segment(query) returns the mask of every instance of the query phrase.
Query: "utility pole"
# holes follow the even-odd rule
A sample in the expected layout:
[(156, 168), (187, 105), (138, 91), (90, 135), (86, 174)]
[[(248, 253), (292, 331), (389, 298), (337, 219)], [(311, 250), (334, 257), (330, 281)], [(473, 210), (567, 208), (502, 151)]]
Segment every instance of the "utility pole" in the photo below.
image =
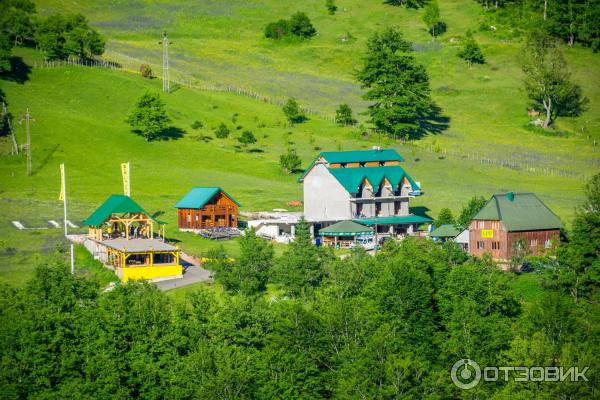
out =
[(170, 90), (169, 64), (168, 46), (172, 43), (169, 42), (166, 31), (163, 31), (163, 40), (158, 44), (162, 44), (163, 48), (163, 91), (169, 94)]
[(27, 107), (25, 116), (21, 117), (19, 122), (21, 123), (25, 121), (26, 132), (26, 136), (27, 164), (27, 175), (30, 176), (32, 175), (32, 162), (31, 143), (30, 122), (34, 122), (35, 120), (31, 118), (29, 111)]

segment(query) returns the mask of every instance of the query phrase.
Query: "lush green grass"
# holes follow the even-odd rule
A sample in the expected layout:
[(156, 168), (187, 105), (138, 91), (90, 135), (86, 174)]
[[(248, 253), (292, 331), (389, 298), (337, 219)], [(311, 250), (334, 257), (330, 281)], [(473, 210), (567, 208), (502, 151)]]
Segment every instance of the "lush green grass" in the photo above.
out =
[[(167, 236), (180, 241), (183, 249), (195, 255), (222, 244), (233, 257), (237, 254), (237, 242), (210, 242), (192, 234), (177, 232), (174, 203), (194, 185), (219, 185), (224, 187), (243, 204), (242, 211), (286, 207), (288, 201), (302, 199), (302, 186), (296, 182), (297, 176), (289, 176), (279, 170), (278, 159), (287, 141), (293, 141), (306, 166), (320, 149), (367, 148), (375, 144), (396, 147), (406, 158), (406, 169), (423, 184), (426, 195), (414, 200), (414, 205), (426, 207), (433, 215), (442, 207), (448, 206), (456, 210), (475, 193), (486, 196), (501, 190), (534, 190), (567, 221), (581, 194), (581, 180), (527, 173), (428, 152), (417, 146), (396, 144), (378, 137), (360, 137), (353, 129), (338, 127), (315, 116), (303, 124), (292, 127), (287, 125), (279, 107), (232, 94), (197, 91), (180, 88), (164, 98), (174, 126), (187, 132), (179, 140), (148, 142), (131, 132), (124, 120), (135, 101), (145, 90), (160, 90), (160, 82), (144, 80), (139, 76), (118, 71), (80, 67), (33, 69), (28, 81), (22, 84), (0, 80), (1, 88), (6, 94), (11, 109), (16, 115), (29, 106), (35, 121), (32, 126), (34, 175), (28, 178), (25, 173), (25, 158), (8, 155), (8, 141), (3, 142), (0, 166), (1, 187), (0, 232), (5, 250), (0, 255), (2, 263), (0, 275), (10, 281), (21, 280), (29, 274), (37, 259), (50, 252), (61, 240), (61, 230), (17, 231), (9, 222), (17, 219), (29, 226), (47, 226), (47, 219), (62, 220), (62, 203), (58, 201), (59, 181), (58, 163), (66, 162), (68, 179), (69, 219), (79, 223), (110, 194), (122, 192), (119, 162), (130, 161), (132, 166), (132, 194), (148, 211), (165, 213), (159, 217), (168, 222)], [(260, 140), (253, 148), (262, 151), (251, 153), (237, 149), (236, 138), (243, 129), (251, 129)], [(232, 128), (232, 136), (224, 140), (215, 138), (211, 130), (224, 121)], [(16, 124), (18, 142), (24, 143), (24, 126)], [(38, 55), (31, 51), (19, 50), (26, 61)], [(198, 131), (189, 127), (197, 119), (206, 126)], [(275, 248), (279, 255), (284, 246)], [(236, 124), (231, 121), (236, 113)]]
[[(173, 0), (120, 2), (108, 6), (96, 1), (86, 0), (75, 3), (63, 0), (44, 0), (37, 3), (42, 13), (51, 13), (65, 9), (83, 11), (108, 38), (106, 57), (123, 61), (130, 69), (137, 69), (142, 62), (152, 63), (160, 76), (161, 49), (157, 42), (163, 29), (167, 29), (173, 42), (171, 49), (172, 72), (177, 75), (189, 77), (206, 84), (241, 87), (278, 99), (294, 96), (311, 108), (330, 113), (341, 103), (348, 103), (358, 110), (364, 110), (367, 104), (360, 98), (362, 91), (354, 79), (354, 71), (359, 68), (367, 39), (375, 31), (389, 25), (397, 25), (416, 46), (416, 57), (425, 64), (430, 75), (434, 98), (451, 120), (450, 129), (444, 135), (427, 138), (421, 144), (464, 154), (478, 153), (481, 157), (518, 162), (529, 167), (562, 169), (587, 172), (600, 167), (598, 147), (593, 147), (593, 140), (600, 140), (600, 87), (596, 84), (600, 63), (600, 57), (588, 49), (576, 48), (565, 50), (572, 67), (575, 80), (582, 85), (584, 93), (591, 101), (589, 109), (581, 118), (559, 120), (559, 129), (570, 132), (570, 139), (552, 138), (533, 133), (527, 129), (526, 98), (522, 85), (523, 76), (516, 61), (520, 44), (506, 27), (499, 26), (495, 33), (477, 31), (485, 17), (482, 7), (472, 0), (440, 0), (441, 15), (449, 30), (433, 44), (422, 22), (422, 11), (387, 5), (381, 0), (339, 0), (337, 15), (328, 15), (323, 0), (306, 0), (301, 3), (270, 0), (242, 1), (238, 0), (182, 3)], [(267, 23), (290, 15), (297, 11), (307, 12), (319, 34), (309, 41), (299, 44), (281, 43), (263, 38), (263, 29)], [(487, 64), (469, 69), (456, 55), (460, 45), (459, 39), (469, 28), (474, 30), (487, 58)], [(349, 32), (354, 40), (341, 41)]]
[[(132, 194), (149, 211), (165, 213), (160, 218), (169, 222), (167, 236), (180, 241), (184, 250), (196, 255), (222, 243), (231, 255), (237, 255), (237, 242), (210, 242), (191, 234), (177, 232), (174, 204), (193, 185), (222, 185), (242, 203), (244, 211), (287, 207), (286, 202), (302, 199), (302, 189), (295, 178), (279, 171), (278, 159), (288, 141), (294, 142), (305, 166), (321, 150), (368, 148), (373, 145), (395, 147), (406, 157), (406, 169), (421, 183), (426, 194), (412, 203), (436, 213), (444, 206), (456, 211), (473, 195), (487, 196), (505, 190), (536, 191), (568, 224), (581, 197), (584, 178), (599, 169), (600, 157), (591, 140), (600, 138), (600, 88), (594, 82), (600, 68), (600, 58), (585, 48), (566, 49), (576, 78), (591, 101), (589, 111), (580, 118), (559, 120), (559, 128), (569, 133), (567, 137), (545, 136), (527, 129), (526, 102), (516, 56), (519, 44), (507, 39), (503, 32), (476, 34), (489, 60), (486, 65), (467, 68), (456, 55), (458, 45), (452, 39), (479, 25), (480, 7), (471, 0), (441, 1), (440, 7), (449, 31), (433, 44), (422, 26), (421, 11), (391, 7), (379, 1), (338, 0), (339, 13), (329, 17), (321, 0), (308, 1), (298, 4), (270, 0), (184, 3), (139, 1), (104, 4), (86, 0), (75, 3), (58, 0), (45, 0), (37, 3), (41, 13), (67, 10), (84, 12), (108, 38), (107, 58), (124, 61), (125, 66), (135, 70), (142, 61), (159, 65), (160, 49), (156, 40), (165, 27), (171, 34), (173, 75), (195, 78), (199, 83), (244, 87), (279, 100), (294, 95), (307, 106), (330, 114), (343, 101), (362, 111), (366, 107), (352, 73), (358, 66), (367, 39), (377, 28), (397, 24), (416, 45), (416, 56), (425, 64), (431, 76), (433, 95), (451, 121), (448, 131), (412, 144), (399, 144), (376, 135), (361, 136), (356, 129), (338, 127), (313, 115), (307, 123), (289, 127), (279, 107), (239, 95), (179, 88), (164, 98), (174, 126), (186, 132), (182, 139), (149, 143), (131, 133), (125, 119), (133, 103), (146, 89), (160, 91), (160, 80), (147, 81), (132, 73), (78, 67), (35, 69), (24, 84), (0, 80), (0, 88), (6, 93), (10, 109), (17, 116), (29, 107), (35, 120), (32, 127), (34, 177), (25, 177), (25, 158), (8, 156), (9, 142), (0, 138), (0, 280), (21, 281), (30, 274), (32, 266), (62, 242), (60, 230), (16, 231), (9, 222), (17, 219), (31, 226), (47, 226), (47, 219), (61, 220), (62, 206), (57, 197), (59, 186), (58, 163), (67, 163), (70, 220), (81, 221), (111, 193), (121, 193), (119, 162), (132, 162)], [(277, 43), (262, 38), (264, 24), (299, 10), (308, 12), (320, 35), (302, 44)], [(260, 141), (245, 152), (235, 141), (244, 129), (251, 129)], [(230, 139), (214, 139), (213, 129), (223, 121), (233, 130)], [(41, 60), (40, 53), (20, 48), (14, 52), (30, 63)], [(496, 166), (498, 159), (519, 163), (514, 169)], [(24, 126), (16, 125), (19, 142), (24, 143)], [(205, 125), (199, 131), (189, 127), (197, 119)], [(350, 32), (355, 39), (343, 43), (340, 38)], [(481, 158), (489, 158), (493, 163), (482, 163)]]

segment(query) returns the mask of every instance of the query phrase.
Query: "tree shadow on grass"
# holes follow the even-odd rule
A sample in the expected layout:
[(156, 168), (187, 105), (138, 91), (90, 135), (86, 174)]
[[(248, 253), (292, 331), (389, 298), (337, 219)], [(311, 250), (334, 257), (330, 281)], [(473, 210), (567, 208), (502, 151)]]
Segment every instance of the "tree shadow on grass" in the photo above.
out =
[[(147, 141), (165, 141), (181, 139), (185, 135), (186, 131), (180, 128), (174, 127), (172, 126), (167, 128), (162, 131), (155, 137)], [(132, 132), (138, 135), (143, 136), (143, 132), (139, 129), (133, 129)]]
[(415, 207), (410, 207), (409, 210), (410, 214), (414, 214), (415, 215), (424, 217), (431, 218), (427, 213), (431, 210), (428, 207), (424, 206), (417, 206)]
[(38, 165), (37, 167), (32, 170), (32, 175), (35, 175), (47, 165), (58, 150), (60, 146), (57, 144), (55, 145), (49, 149), (43, 149), (48, 151), (47, 152), (44, 157)]
[(11, 70), (0, 74), (0, 79), (14, 82), (19, 84), (23, 84), (29, 80), (29, 76), (31, 72), (31, 67), (25, 63), (21, 57), (11, 57), (10, 62), (11, 66)]
[(442, 114), (442, 110), (438, 105), (433, 105), (431, 110), (426, 117), (419, 121), (419, 130), (412, 137), (412, 139), (420, 139), (424, 137), (429, 134), (439, 134), (448, 129), (450, 124), (451, 119), (447, 116)]

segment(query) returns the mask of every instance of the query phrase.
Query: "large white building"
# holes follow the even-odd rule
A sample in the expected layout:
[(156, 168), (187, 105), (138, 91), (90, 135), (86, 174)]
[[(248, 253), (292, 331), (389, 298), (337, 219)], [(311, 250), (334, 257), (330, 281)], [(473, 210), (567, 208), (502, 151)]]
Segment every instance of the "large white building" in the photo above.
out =
[(369, 226), (376, 227), (378, 234), (395, 236), (413, 233), (417, 226), (432, 221), (427, 217), (411, 214), (409, 207), (409, 199), (422, 193), (420, 186), (401, 166), (403, 159), (395, 150), (375, 148), (371, 150), (328, 152), (322, 152), (309, 166), (300, 179), (304, 189), (304, 217), (314, 228), (315, 233), (321, 228), (343, 220), (351, 220)]

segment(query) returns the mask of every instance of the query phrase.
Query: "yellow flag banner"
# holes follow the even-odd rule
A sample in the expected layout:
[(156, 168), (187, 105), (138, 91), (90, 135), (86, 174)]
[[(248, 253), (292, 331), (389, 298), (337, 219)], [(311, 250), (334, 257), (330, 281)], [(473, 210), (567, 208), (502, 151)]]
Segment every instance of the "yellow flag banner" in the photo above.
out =
[(59, 198), (60, 201), (64, 201), (65, 197), (65, 175), (64, 164), (60, 164), (61, 182), (61, 187), (60, 191)]
[(122, 175), (124, 192), (125, 195), (130, 196), (130, 175), (129, 162), (125, 163), (122, 163), (121, 166)]

